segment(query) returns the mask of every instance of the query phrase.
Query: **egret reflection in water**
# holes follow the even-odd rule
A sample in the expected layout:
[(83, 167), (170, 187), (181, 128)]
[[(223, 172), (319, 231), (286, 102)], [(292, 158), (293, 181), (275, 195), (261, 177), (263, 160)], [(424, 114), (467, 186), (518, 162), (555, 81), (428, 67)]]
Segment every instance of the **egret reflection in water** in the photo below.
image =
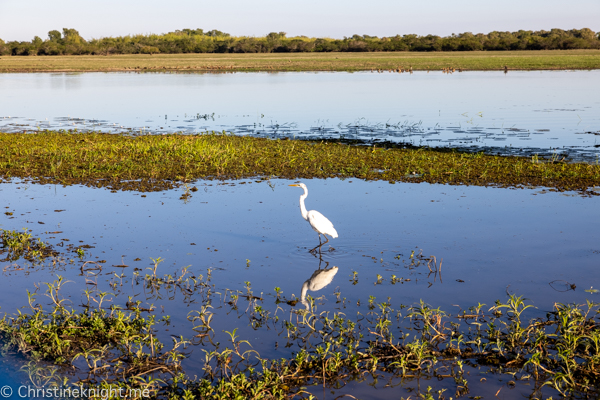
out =
[(326, 262), (326, 268), (322, 269), (320, 267), (314, 271), (310, 278), (303, 283), (301, 291), (301, 302), (308, 311), (309, 309), (309, 304), (306, 299), (307, 291), (318, 291), (322, 289), (331, 283), (334, 277), (338, 271), (338, 266), (333, 266), (332, 268), (328, 268), (328, 262)]

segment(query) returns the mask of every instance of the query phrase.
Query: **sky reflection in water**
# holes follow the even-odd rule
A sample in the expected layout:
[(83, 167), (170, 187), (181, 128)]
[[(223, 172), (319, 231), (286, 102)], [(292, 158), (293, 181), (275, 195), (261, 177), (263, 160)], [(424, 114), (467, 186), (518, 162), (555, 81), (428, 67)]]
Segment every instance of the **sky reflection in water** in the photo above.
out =
[[(329, 296), (337, 286), (345, 298), (364, 300), (374, 292), (380, 297), (390, 296), (396, 302), (411, 304), (421, 299), (435, 305), (487, 303), (506, 296), (506, 291), (525, 295), (541, 308), (550, 308), (554, 302), (581, 302), (590, 295), (582, 290), (600, 286), (595, 280), (600, 254), (595, 225), (600, 216), (599, 198), (570, 197), (562, 193), (542, 193), (542, 189), (522, 190), (421, 184), (328, 180), (306, 180), (309, 190), (306, 208), (319, 210), (333, 222), (340, 236), (323, 247), (322, 260), (340, 269), (325, 291)], [(107, 190), (46, 185), (0, 184), (3, 205), (13, 216), (2, 215), (1, 229), (31, 228), (34, 234), (55, 245), (65, 239), (64, 244), (91, 244), (91, 260), (105, 259), (107, 271), (112, 274), (111, 265), (125, 264), (144, 269), (150, 265), (150, 257), (165, 259), (158, 273), (171, 273), (184, 266), (199, 274), (213, 267), (213, 281), (219, 288), (242, 289), (245, 281), (250, 281), (254, 291), (272, 293), (275, 286), (282, 288), (286, 296), (300, 296), (302, 285), (319, 266), (319, 259), (306, 251), (319, 243), (317, 235), (301, 217), (298, 202), (299, 192), (286, 186), (293, 181), (274, 180), (269, 183), (227, 184), (200, 181), (196, 184), (199, 189), (187, 204), (179, 199), (180, 191), (141, 194), (128, 192), (111, 193)], [(28, 277), (22, 272), (6, 273), (1, 288), (17, 306), (25, 300), (25, 290), (33, 283), (51, 279), (51, 272), (42, 270)], [(409, 268), (412, 250), (443, 260), (442, 278), (429, 287), (428, 267)], [(77, 283), (73, 289), (79, 290), (83, 284), (77, 262), (60, 273)], [(548, 284), (556, 279), (578, 285), (575, 291), (557, 292)], [(391, 285), (390, 275), (412, 280)], [(359, 285), (351, 285), (352, 270), (358, 272)], [(385, 279), (381, 285), (373, 286), (378, 273)], [(43, 234), (56, 231), (61, 234)]]
[(85, 73), (0, 74), (0, 129), (11, 131), (34, 130), (47, 128), (82, 129), (141, 133), (222, 131), (271, 137), (318, 138), (339, 138), (392, 141), (420, 145), (489, 148), (505, 154), (520, 154), (519, 149), (527, 149), (526, 154), (566, 152), (581, 159), (596, 160), (600, 145), (600, 101), (595, 94), (600, 91), (600, 71), (475, 72), (444, 74), (437, 71), (408, 73), (237, 73), (233, 74)]

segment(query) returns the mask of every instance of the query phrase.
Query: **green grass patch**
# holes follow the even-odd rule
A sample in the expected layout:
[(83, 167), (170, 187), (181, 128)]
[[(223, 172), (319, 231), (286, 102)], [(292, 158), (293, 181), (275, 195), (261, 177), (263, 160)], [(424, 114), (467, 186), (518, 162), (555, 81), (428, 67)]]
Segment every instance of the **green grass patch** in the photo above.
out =
[(102, 133), (75, 133), (51, 131), (41, 131), (33, 134), (0, 133), (0, 177), (6, 180), (12, 178), (26, 178), (41, 183), (80, 184), (124, 190), (155, 191), (174, 187), (198, 179), (235, 179), (261, 177), (298, 178), (357, 178), (369, 180), (386, 180), (390, 182), (421, 182), (464, 185), (519, 187), (538, 186), (550, 187), (556, 190), (577, 190), (595, 194), (589, 189), (600, 184), (600, 164), (568, 163), (555, 158), (548, 160), (519, 157), (486, 155), (482, 153), (464, 153), (442, 149), (420, 148), (416, 149), (382, 148), (323, 142), (280, 140), (236, 136), (227, 134), (128, 136)]
[(551, 70), (578, 69), (600, 69), (600, 50), (541, 50), (539, 51), (488, 51), (434, 52), (308, 53), (213, 54), (181, 54), (88, 56), (48, 56), (38, 57), (4, 56), (0, 57), (0, 72), (25, 72), (74, 71), (78, 72), (101, 71), (177, 71), (181, 72), (194, 71), (212, 71), (216, 72), (249, 71), (358, 71), (380, 70), (391, 71), (429, 70), (434, 71), (443, 69), (456, 70)]

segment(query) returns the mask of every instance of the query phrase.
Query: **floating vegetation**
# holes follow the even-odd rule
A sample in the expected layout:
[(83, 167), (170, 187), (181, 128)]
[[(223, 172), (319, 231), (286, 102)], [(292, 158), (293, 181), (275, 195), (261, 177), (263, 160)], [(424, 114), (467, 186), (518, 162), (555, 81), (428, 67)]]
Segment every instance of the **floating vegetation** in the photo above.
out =
[(27, 228), (24, 228), (22, 233), (15, 230), (0, 230), (0, 240), (2, 247), (0, 250), (0, 256), (6, 256), (0, 259), (0, 261), (14, 261), (23, 258), (33, 263), (40, 262), (45, 258), (56, 256), (60, 253), (55, 251), (47, 244), (40, 239), (34, 239)]
[[(597, 162), (600, 145), (593, 143), (577, 143), (574, 135), (591, 134), (595, 132), (572, 132), (573, 135), (561, 136), (562, 146), (557, 146), (556, 142), (559, 138), (538, 137), (551, 130), (547, 129), (508, 128), (484, 127), (479, 126), (467, 128), (453, 127), (442, 127), (439, 123), (432, 127), (425, 127), (421, 121), (417, 122), (406, 120), (394, 123), (370, 122), (364, 118), (360, 118), (351, 123), (339, 123), (335, 125), (319, 121), (317, 126), (298, 123), (276, 123), (230, 124), (223, 120), (215, 122), (215, 114), (198, 114), (190, 119), (185, 113), (183, 121), (177, 116), (170, 120), (171, 125), (164, 127), (154, 121), (144, 121), (149, 124), (140, 128), (103, 121), (69, 117), (59, 117), (43, 121), (21, 117), (0, 117), (0, 132), (11, 133), (36, 133), (43, 129), (50, 131), (65, 129), (82, 133), (107, 133), (129, 135), (138, 135), (176, 133), (180, 135), (207, 133), (217, 128), (232, 134), (273, 139), (292, 139), (310, 141), (323, 141), (382, 147), (418, 148), (426, 146), (444, 149), (454, 149), (460, 152), (482, 152), (489, 154), (527, 157), (538, 156), (549, 158), (557, 154), (574, 162)], [(534, 142), (529, 142), (523, 147), (513, 140), (532, 141), (533, 135), (538, 136)], [(560, 111), (577, 111), (575, 110), (550, 110), (547, 112)], [(203, 124), (208, 120), (212, 120), (212, 124)], [(187, 125), (178, 125), (183, 122)]]
[(240, 137), (223, 133), (209, 133), (201, 135), (155, 135), (133, 136), (99, 133), (82, 133), (62, 131), (42, 131), (34, 134), (0, 133), (0, 145), (4, 150), (0, 156), (0, 177), (6, 180), (16, 177), (43, 183), (78, 184), (124, 190), (154, 191), (179, 186), (197, 179), (235, 179), (255, 177), (308, 178), (354, 177), (369, 180), (386, 180), (390, 182), (421, 182), (465, 185), (517, 187), (546, 186), (560, 191), (577, 190), (592, 195), (598, 194), (589, 188), (600, 185), (600, 165), (591, 163), (570, 163), (558, 156), (547, 159), (540, 157), (511, 157), (462, 152), (448, 149), (412, 148), (391, 145), (355, 146), (344, 143), (321, 141), (272, 140), (263, 138)]

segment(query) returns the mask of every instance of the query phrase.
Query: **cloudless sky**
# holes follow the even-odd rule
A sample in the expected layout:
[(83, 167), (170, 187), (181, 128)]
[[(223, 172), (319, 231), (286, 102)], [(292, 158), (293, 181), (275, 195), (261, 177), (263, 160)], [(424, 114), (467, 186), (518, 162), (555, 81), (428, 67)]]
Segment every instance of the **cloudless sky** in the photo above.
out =
[(4, 40), (30, 40), (36, 35), (46, 39), (48, 30), (74, 28), (86, 39), (134, 34), (163, 33), (185, 28), (217, 29), (238, 36), (263, 36), (270, 32), (287, 32), (288, 36), (303, 35), (314, 37), (341, 38), (355, 34), (367, 34), (381, 37), (414, 33), (420, 35), (433, 34), (444, 36), (454, 33), (527, 30), (572, 29), (588, 28), (600, 32), (600, 0), (502, 0), (498, 1), (470, 0), (220, 0), (0, 0), (0, 37)]

